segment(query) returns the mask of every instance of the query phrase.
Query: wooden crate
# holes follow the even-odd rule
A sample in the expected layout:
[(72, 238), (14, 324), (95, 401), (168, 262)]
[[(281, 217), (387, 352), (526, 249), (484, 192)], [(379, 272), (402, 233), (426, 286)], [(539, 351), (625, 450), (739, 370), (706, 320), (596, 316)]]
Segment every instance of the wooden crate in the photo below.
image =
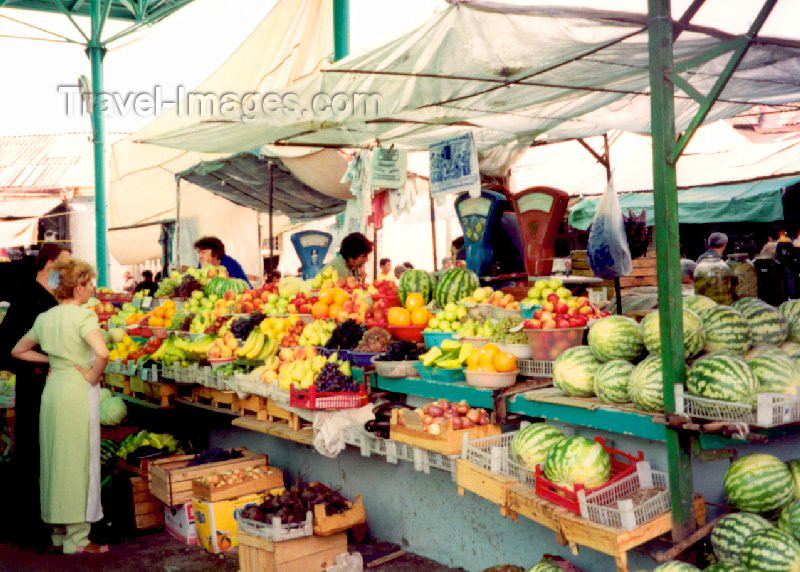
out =
[(131, 395), (130, 379), (122, 374), (109, 373), (104, 374), (103, 386), (116, 393), (121, 393), (124, 395)]
[(273, 399), (267, 399), (267, 420), (269, 421), (284, 420), (288, 422), (290, 428), (294, 430), (300, 430), (302, 426), (302, 420), (298, 415), (282, 407)]
[(150, 489), (153, 495), (169, 506), (175, 506), (192, 500), (193, 490), (193, 480), (205, 476), (224, 470), (243, 468), (250, 466), (266, 466), (269, 458), (264, 454), (254, 454), (242, 449), (244, 456), (241, 458), (195, 466), (188, 466), (195, 455), (184, 455), (155, 460), (150, 463)]
[(320, 536), (330, 536), (345, 531), (354, 526), (366, 522), (366, 515), (361, 495), (357, 495), (355, 501), (351, 502), (351, 507), (345, 512), (328, 516), (326, 513), (325, 506), (321, 504), (314, 506), (314, 525), (313, 523), (314, 534)]
[(565, 546), (566, 540), (562, 530), (561, 517), (569, 512), (564, 508), (559, 506), (537, 496), (533, 488), (522, 484), (510, 485), (508, 492), (508, 504), (509, 510), (516, 514), (521, 515), (542, 525), (554, 531), (557, 543)]
[(177, 389), (175, 384), (171, 384), (156, 382), (148, 382), (136, 377), (130, 377), (130, 385), (131, 395), (141, 400), (156, 404), (160, 407), (169, 407), (173, 404), (172, 401), (177, 394)]
[(267, 473), (256, 479), (241, 483), (230, 485), (210, 487), (196, 480), (192, 483), (193, 498), (215, 502), (216, 501), (232, 499), (247, 495), (258, 493), (271, 489), (284, 486), (283, 474), (281, 470), (270, 466)]
[(234, 402), (233, 411), (241, 415), (254, 414), (258, 420), (267, 420), (268, 416), (267, 398), (255, 395), (251, 395), (244, 399), (238, 399)]
[(322, 571), (333, 565), (338, 555), (347, 552), (347, 533), (339, 533), (329, 537), (310, 536), (297, 539), (277, 542), (247, 534), (242, 531), (238, 532), (240, 572), (305, 572)]
[(509, 507), (509, 489), (519, 482), (515, 479), (494, 473), (460, 458), (456, 463), (456, 474), (457, 492), (462, 497), (466, 490), (470, 491), (483, 498), (500, 506), (500, 515), (515, 518), (515, 514)]
[(443, 434), (434, 435), (422, 429), (421, 421), (417, 423), (419, 415), (413, 412), (407, 412), (404, 417), (408, 425), (398, 425), (399, 409), (393, 409), (390, 424), (390, 438), (395, 441), (446, 455), (457, 455), (461, 453), (464, 435), (468, 435), (469, 439), (476, 439), (501, 433), (501, 427), (497, 425), (487, 425), (475, 426), (468, 429), (454, 430), (449, 428)]
[[(645, 256), (633, 260), (633, 270), (629, 276), (620, 277), (620, 283), (622, 288), (646, 286), (655, 286), (657, 282), (657, 267), (655, 250), (652, 249), (647, 251)], [(587, 254), (585, 250), (577, 250), (571, 252), (572, 269), (572, 275), (590, 277), (594, 275), (590, 267)], [(608, 280), (591, 287), (594, 288), (611, 288), (608, 292), (609, 298), (612, 298), (614, 294), (614, 289), (613, 281)]]
[(162, 528), (164, 525), (164, 510), (162, 502), (154, 496), (150, 492), (146, 478), (140, 477), (131, 477), (131, 482), (134, 507), (134, 516), (136, 529), (141, 529)]

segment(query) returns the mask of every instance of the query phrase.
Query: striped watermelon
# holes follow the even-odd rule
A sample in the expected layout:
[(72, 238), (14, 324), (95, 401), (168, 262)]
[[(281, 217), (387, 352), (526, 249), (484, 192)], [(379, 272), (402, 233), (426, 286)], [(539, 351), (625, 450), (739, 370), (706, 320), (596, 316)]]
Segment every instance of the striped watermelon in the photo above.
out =
[(553, 365), (553, 384), (567, 395), (581, 397), (589, 397), (594, 395), (594, 374), (601, 364), (588, 346), (577, 346), (566, 350), (557, 357)]
[(800, 544), (788, 533), (776, 528), (770, 528), (755, 532), (748, 537), (744, 544), (741, 554), (741, 562), (749, 572), (797, 572), (800, 568)]
[(556, 565), (546, 561), (541, 561), (530, 568), (525, 572), (562, 572), (562, 568)]
[(471, 295), (480, 285), (478, 277), (475, 273), (465, 268), (452, 268), (444, 273), (439, 280), (434, 289), (433, 296), (436, 303), (440, 308), (444, 308), (448, 303), (454, 303), (465, 297)]
[(695, 571), (699, 572), (700, 569), (690, 564), (676, 560), (672, 560), (664, 563), (656, 567), (652, 572), (691, 572)]
[(796, 395), (800, 384), (800, 372), (794, 360), (782, 351), (776, 350), (781, 353), (773, 352), (765, 353), (748, 360), (747, 363), (753, 372), (758, 381), (758, 393), (779, 393)]
[(548, 450), (556, 443), (566, 438), (558, 428), (544, 423), (534, 423), (520, 429), (511, 441), (511, 452), (518, 462), (524, 466), (533, 469), (545, 460)]
[(795, 500), (782, 510), (779, 520), (779, 527), (786, 532), (792, 535), (795, 539), (800, 540), (800, 500)]
[(628, 389), (628, 385), (634, 366), (630, 362), (623, 360), (611, 360), (600, 366), (596, 371), (594, 377), (594, 393), (603, 401), (607, 403), (626, 403), (630, 401)]
[(741, 550), (746, 539), (754, 532), (759, 530), (774, 527), (771, 523), (759, 515), (747, 512), (727, 514), (717, 523), (712, 532), (710, 539), (714, 553), (720, 561), (735, 563), (739, 561)]
[[(703, 323), (697, 314), (687, 309), (683, 309), (683, 325), (684, 351), (685, 357), (691, 357), (701, 352), (705, 344), (705, 338), (703, 330)], [(661, 343), (660, 338), (660, 324), (659, 311), (648, 313), (641, 323), (644, 343), (648, 351), (652, 353), (656, 353), (660, 352)]]
[(788, 300), (779, 306), (779, 310), (787, 322), (788, 328), (788, 340), (795, 342), (800, 342), (800, 300)]
[(696, 396), (719, 400), (750, 404), (754, 404), (758, 387), (758, 381), (745, 360), (733, 354), (722, 352), (713, 352), (697, 360), (689, 370), (686, 379), (686, 387), (691, 394)]
[(786, 340), (788, 332), (788, 327), (784, 318), (778, 310), (762, 301), (745, 303), (739, 310), (747, 321), (750, 328), (753, 346), (761, 344), (777, 346)]
[(106, 464), (115, 463), (117, 451), (119, 450), (119, 444), (110, 439), (101, 439), (100, 444), (100, 458), (101, 464)]
[(644, 346), (641, 331), (636, 321), (628, 317), (613, 315), (601, 319), (595, 322), (591, 327), (588, 334), (588, 344), (597, 359), (605, 362), (614, 359), (633, 360), (639, 357), (644, 350)]
[(705, 309), (712, 308), (718, 305), (713, 299), (702, 295), (693, 295), (682, 298), (683, 307), (697, 313)]
[(747, 322), (739, 312), (729, 307), (715, 304), (714, 306), (700, 311), (699, 316), (703, 324), (705, 335), (705, 351), (710, 353), (716, 351), (729, 351), (739, 354), (745, 353), (751, 345), (751, 334)]
[(704, 572), (746, 572), (748, 570), (741, 565), (737, 563), (722, 562), (718, 562), (704, 568)]
[(749, 360), (757, 357), (769, 355), (776, 355), (781, 356), (786, 354), (779, 347), (764, 345), (760, 345), (752, 348), (744, 355), (745, 360)]
[(598, 487), (609, 480), (611, 471), (611, 461), (608, 453), (601, 444), (583, 437), (577, 436), (568, 438), (553, 445), (547, 455), (543, 469), (546, 478), (557, 485), (571, 487), (580, 484), (588, 488)]
[(664, 407), (663, 390), (663, 374), (661, 358), (658, 354), (649, 356), (635, 367), (632, 372), (628, 384), (628, 391), (631, 401), (640, 408), (649, 411), (663, 411)]
[(795, 486), (795, 499), (800, 499), (800, 459), (795, 459), (787, 461), (787, 466), (792, 476)]
[(785, 463), (773, 455), (765, 454), (749, 454), (735, 460), (728, 468), (723, 479), (723, 484), (730, 503), (743, 511), (762, 513), (781, 508), (788, 504), (794, 499), (795, 487), (792, 476)]
[(754, 297), (744, 297), (746, 298), (741, 298), (733, 303), (731, 307), (742, 313), (742, 309), (748, 306), (755, 305), (764, 304), (765, 302), (758, 298)]
[(406, 271), (402, 274), (398, 283), (398, 295), (401, 305), (404, 306), (406, 298), (411, 292), (417, 292), (421, 294), (426, 304), (430, 302), (435, 285), (435, 280), (433, 276), (424, 270), (416, 269), (411, 269)]

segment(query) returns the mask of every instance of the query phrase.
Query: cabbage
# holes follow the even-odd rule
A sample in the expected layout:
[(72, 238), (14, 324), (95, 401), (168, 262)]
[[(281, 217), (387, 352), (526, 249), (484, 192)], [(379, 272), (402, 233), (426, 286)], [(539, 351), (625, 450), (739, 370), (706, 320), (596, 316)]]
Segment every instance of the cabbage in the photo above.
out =
[(125, 404), (121, 397), (108, 397), (101, 402), (100, 407), (100, 422), (104, 425), (118, 425), (125, 417), (127, 413), (126, 405)]
[(101, 403), (107, 399), (113, 396), (113, 393), (107, 388), (101, 388), (99, 391), (99, 398)]

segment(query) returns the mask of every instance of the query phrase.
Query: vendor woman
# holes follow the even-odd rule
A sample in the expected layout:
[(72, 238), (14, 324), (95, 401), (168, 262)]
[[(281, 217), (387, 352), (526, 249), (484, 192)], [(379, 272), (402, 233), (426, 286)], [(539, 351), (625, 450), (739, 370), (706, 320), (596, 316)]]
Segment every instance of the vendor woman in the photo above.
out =
[(109, 357), (95, 312), (83, 306), (94, 294), (93, 279), (96, 273), (88, 263), (75, 259), (57, 261), (51, 266), (53, 293), (59, 304), (38, 316), (29, 332), (22, 337), (10, 353), (17, 359), (49, 366), (50, 370), (42, 393), (40, 423), (40, 498), (42, 519), (53, 526), (52, 545), (62, 548), (65, 554), (108, 552), (108, 547), (89, 542), (90, 525), (102, 518), (100, 483), (100, 469), (99, 382)]
[(367, 260), (368, 255), (372, 252), (373, 247), (372, 243), (362, 233), (351, 233), (342, 240), (339, 252), (331, 261), (326, 268), (331, 268), (335, 270), (339, 279), (346, 278), (352, 276), (359, 279), (359, 271), (363, 272), (363, 268)]

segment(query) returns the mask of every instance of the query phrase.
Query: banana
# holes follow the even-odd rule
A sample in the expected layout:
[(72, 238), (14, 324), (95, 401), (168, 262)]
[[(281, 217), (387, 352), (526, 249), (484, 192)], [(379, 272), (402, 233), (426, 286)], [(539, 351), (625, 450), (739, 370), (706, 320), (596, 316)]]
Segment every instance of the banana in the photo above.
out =
[(258, 337), (260, 333), (254, 328), (249, 335), (243, 346), (236, 351), (236, 355), (240, 357), (246, 356), (253, 348), (258, 341)]
[(257, 332), (257, 340), (253, 348), (244, 356), (248, 359), (253, 359), (257, 357), (262, 350), (265, 343), (266, 337), (259, 329)]
[(275, 341), (269, 337), (265, 337), (263, 348), (256, 358), (256, 359), (261, 360), (266, 360), (275, 355), (277, 349), (277, 345)]

